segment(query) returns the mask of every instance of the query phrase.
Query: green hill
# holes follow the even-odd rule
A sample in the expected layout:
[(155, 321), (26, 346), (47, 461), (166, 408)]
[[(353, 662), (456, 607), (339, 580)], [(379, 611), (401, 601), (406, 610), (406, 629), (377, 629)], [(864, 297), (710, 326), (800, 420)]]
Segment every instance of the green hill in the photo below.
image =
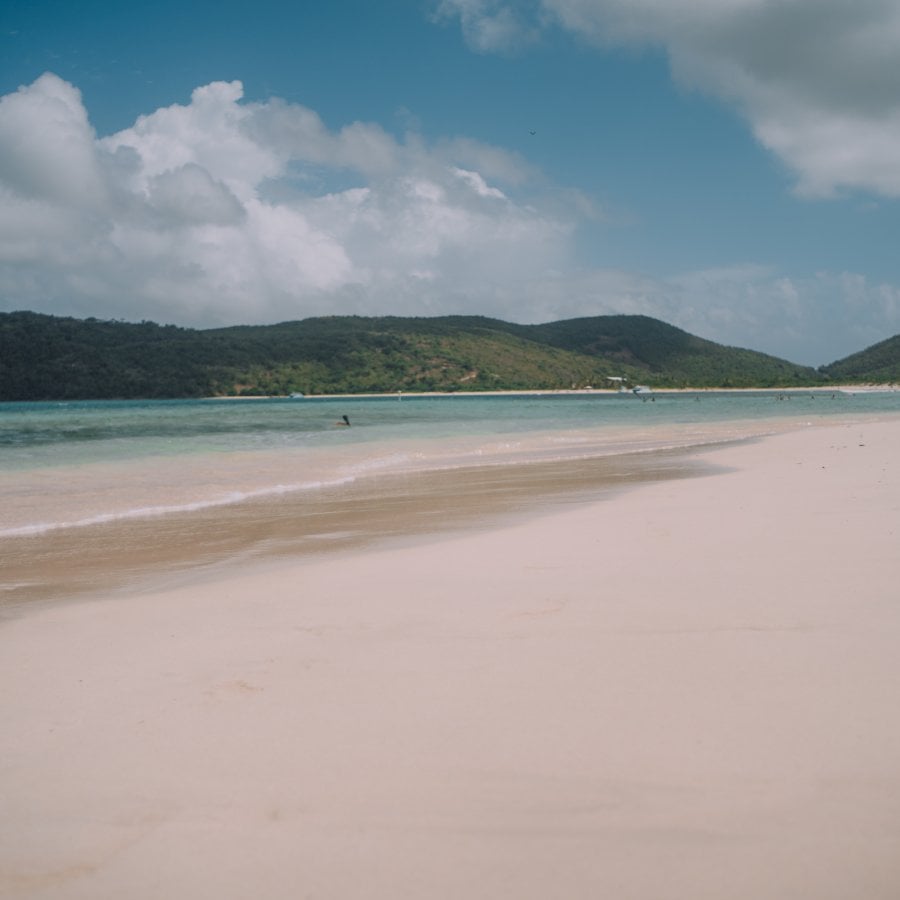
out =
[(888, 384), (900, 382), (900, 335), (895, 336), (820, 369), (834, 382)]
[(200, 330), (145, 323), (73, 319), (26, 312), (0, 313), (0, 400), (149, 398), (260, 394), (537, 389), (609, 386), (608, 376), (660, 387), (783, 387), (821, 383), (823, 376), (815, 370), (749, 350), (724, 347), (645, 316), (602, 316), (535, 325), (519, 325), (479, 316), (418, 317), (320, 317), (268, 326), (246, 326)]
[(814, 383), (819, 379), (814, 370), (758, 352), (716, 344), (650, 317), (620, 315), (568, 320), (530, 327), (535, 335), (546, 343), (580, 353), (600, 357), (621, 365), (641, 369), (646, 379), (659, 385), (731, 387), (772, 387)]

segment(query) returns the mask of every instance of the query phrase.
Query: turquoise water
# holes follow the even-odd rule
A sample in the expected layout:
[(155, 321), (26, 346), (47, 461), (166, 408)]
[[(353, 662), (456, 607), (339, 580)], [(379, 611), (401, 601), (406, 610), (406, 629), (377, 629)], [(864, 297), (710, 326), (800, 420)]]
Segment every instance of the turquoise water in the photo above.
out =
[[(235, 401), (146, 401), (0, 404), (0, 537), (12, 537), (123, 519), (163, 515), (273, 495), (307, 492), (385, 474), (642, 453), (664, 448), (698, 446), (791, 428), (900, 413), (900, 392), (793, 392), (781, 395), (768, 392), (656, 394), (649, 398), (631, 394), (585, 393), (550, 395), (282, 399)], [(336, 424), (345, 414), (351, 422), (349, 429)]]

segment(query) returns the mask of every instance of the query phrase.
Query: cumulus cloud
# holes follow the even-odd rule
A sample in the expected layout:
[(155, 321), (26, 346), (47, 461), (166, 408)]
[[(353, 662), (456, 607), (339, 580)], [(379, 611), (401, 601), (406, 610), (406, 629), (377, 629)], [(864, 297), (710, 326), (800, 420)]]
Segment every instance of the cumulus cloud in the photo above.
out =
[[(59, 308), (75, 314), (159, 319), (197, 325), (267, 321), (336, 312), (388, 312), (398, 314), (447, 311), (447, 297), (480, 296), (495, 283), (517, 283), (559, 266), (568, 257), (573, 218), (512, 196), (536, 174), (514, 154), (470, 140), (443, 141), (431, 146), (414, 135), (400, 142), (375, 124), (354, 122), (337, 131), (328, 130), (314, 111), (278, 100), (246, 104), (240, 82), (214, 83), (195, 89), (189, 103), (155, 110), (119, 133), (98, 139), (92, 130), (77, 88), (47, 73), (34, 83), (0, 100), (0, 288), (6, 308)], [(517, 308), (501, 311), (516, 318)]]
[(33, 84), (0, 99), (0, 180), (6, 185), (15, 186), (34, 200), (95, 208), (104, 202), (104, 185), (95, 147), (95, 136), (82, 103), (80, 92), (73, 86), (52, 75), (44, 75)]
[[(542, 0), (538, 12), (525, 0), (489, 4), (484, 0), (441, 0), (443, 17), (455, 10), (467, 39), (479, 50), (489, 49), (478, 34), (502, 13), (518, 22), (530, 15), (534, 27), (551, 22), (597, 45), (646, 45), (661, 48), (668, 55), (674, 75), (682, 84), (711, 93), (731, 104), (747, 119), (756, 137), (796, 174), (798, 193), (823, 198), (844, 190), (862, 190), (889, 197), (900, 197), (900, 95), (895, 87), (900, 83), (900, 7), (895, 0), (699, 0)], [(529, 33), (523, 23), (518, 33)]]
[(587, 196), (548, 184), (534, 168), (515, 154), (462, 137), (428, 143), (414, 134), (398, 140), (376, 124), (356, 122), (332, 131), (313, 110), (279, 100), (245, 103), (239, 82), (209, 84), (194, 91), (189, 104), (168, 106), (141, 117), (130, 128), (102, 138), (95, 135), (76, 87), (49, 73), (0, 100), (0, 308), (205, 326), (269, 322), (327, 314), (485, 314), (523, 323), (608, 313), (641, 313), (657, 317), (705, 337), (810, 363), (828, 362), (900, 330), (900, 289), (852, 273), (820, 274), (798, 280), (757, 265), (649, 278), (636, 273), (579, 268), (576, 251), (578, 222), (603, 217)]
[(176, 169), (167, 170), (153, 177), (147, 184), (147, 201), (159, 213), (162, 220), (169, 223), (196, 224), (209, 223), (223, 225), (237, 224), (244, 216), (245, 210), (236, 197), (223, 182), (215, 180), (206, 169), (192, 162)]

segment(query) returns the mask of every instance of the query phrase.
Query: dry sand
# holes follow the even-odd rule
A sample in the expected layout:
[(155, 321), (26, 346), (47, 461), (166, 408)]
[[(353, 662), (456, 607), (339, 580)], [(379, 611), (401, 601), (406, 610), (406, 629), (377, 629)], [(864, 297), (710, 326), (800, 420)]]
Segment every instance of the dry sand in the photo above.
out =
[(0, 810), (0, 895), (13, 898), (193, 898), (337, 898), (696, 900), (882, 900), (900, 897), (900, 469), (900, 422), (814, 428), (706, 454), (724, 469), (707, 477), (647, 484), (617, 496), (496, 528), (317, 560), (285, 562), (150, 594), (132, 593), (38, 611), (0, 626)]

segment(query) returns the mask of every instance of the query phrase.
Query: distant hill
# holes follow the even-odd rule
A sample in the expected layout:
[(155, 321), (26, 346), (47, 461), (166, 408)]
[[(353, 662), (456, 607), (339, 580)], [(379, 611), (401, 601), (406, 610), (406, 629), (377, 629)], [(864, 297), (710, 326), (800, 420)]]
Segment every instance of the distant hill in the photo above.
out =
[(822, 368), (820, 371), (835, 382), (887, 384), (900, 382), (900, 334), (888, 339)]
[(610, 386), (609, 376), (660, 387), (787, 387), (822, 383), (823, 373), (754, 351), (721, 346), (646, 316), (602, 316), (523, 326), (479, 316), (417, 317), (322, 317), (271, 325), (198, 330), (166, 325), (58, 317), (28, 312), (0, 313), (0, 400), (163, 398), (260, 394), (485, 390), (528, 390)]
[(695, 336), (661, 321), (645, 316), (611, 316), (574, 319), (533, 326), (535, 339), (579, 353), (601, 358), (626, 366), (635, 366), (644, 373), (643, 377), (660, 385), (707, 387), (772, 387), (816, 383), (820, 378), (815, 370), (754, 351), (725, 346)]

